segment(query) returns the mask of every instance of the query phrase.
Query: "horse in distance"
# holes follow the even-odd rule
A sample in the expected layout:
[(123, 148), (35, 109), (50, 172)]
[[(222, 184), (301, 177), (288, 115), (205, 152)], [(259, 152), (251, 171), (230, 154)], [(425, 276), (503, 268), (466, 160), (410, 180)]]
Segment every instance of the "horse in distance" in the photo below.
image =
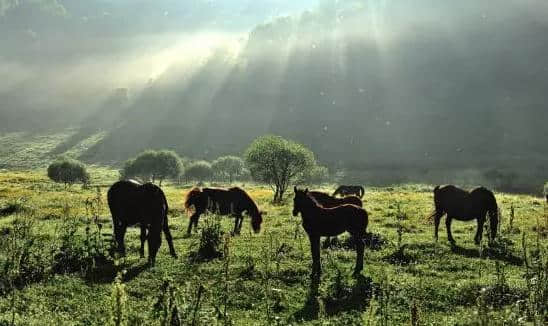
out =
[(248, 194), (242, 189), (238, 187), (233, 187), (228, 189), (210, 188), (194, 188), (186, 195), (184, 207), (189, 211), (194, 208), (193, 214), (191, 215), (186, 235), (190, 235), (193, 227), (197, 228), (200, 215), (209, 212), (223, 216), (230, 215), (235, 218), (235, 222), (233, 234), (239, 234), (242, 226), (243, 216), (244, 211), (251, 217), (251, 225), (255, 233), (259, 233), (262, 221), (262, 216), (267, 213), (259, 210), (258, 206)]
[(132, 180), (123, 180), (115, 183), (109, 188), (107, 195), (109, 208), (111, 212), (115, 239), (120, 253), (125, 256), (125, 247), (124, 238), (128, 226), (139, 224), (141, 245), (140, 250), (140, 256), (144, 258), (144, 242), (148, 241), (149, 264), (154, 265), (156, 256), (161, 244), (161, 233), (163, 232), (168, 243), (171, 256), (177, 258), (168, 224), (168, 204), (164, 193), (161, 188), (151, 183), (141, 184)]
[(365, 192), (364, 187), (362, 186), (344, 185), (340, 185), (335, 191), (332, 195), (334, 197), (338, 195), (343, 196), (355, 195), (361, 199), (363, 196)]
[(495, 196), (491, 191), (483, 187), (476, 188), (469, 192), (452, 185), (448, 185), (443, 187), (436, 186), (434, 190), (434, 202), (435, 210), (433, 214), (435, 227), (434, 235), (437, 242), (439, 224), (442, 217), (446, 214), (446, 224), (448, 240), (451, 244), (456, 244), (451, 232), (451, 223), (453, 219), (461, 221), (466, 221), (477, 220), (477, 229), (474, 240), (478, 246), (482, 238), (484, 224), (488, 214), (490, 223), (489, 242), (491, 244), (496, 236), (499, 219), (499, 211)]

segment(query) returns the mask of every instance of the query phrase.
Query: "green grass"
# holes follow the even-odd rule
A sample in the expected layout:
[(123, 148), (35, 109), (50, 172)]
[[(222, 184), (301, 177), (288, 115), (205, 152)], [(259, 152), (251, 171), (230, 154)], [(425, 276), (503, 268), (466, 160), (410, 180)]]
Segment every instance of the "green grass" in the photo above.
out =
[[(313, 288), (309, 278), (311, 260), (308, 241), (298, 218), (291, 216), (292, 202), (290, 197), (282, 207), (271, 205), (272, 192), (264, 186), (245, 186), (262, 210), (268, 211), (260, 234), (252, 234), (249, 219), (245, 217), (241, 236), (228, 238), (224, 258), (196, 262), (189, 259), (190, 253), (197, 250), (200, 238), (197, 234), (185, 238), (188, 216), (183, 211), (183, 198), (189, 186), (169, 184), (164, 187), (170, 207), (170, 224), (179, 259), (170, 258), (164, 238), (155, 268), (144, 268), (146, 260), (138, 258), (139, 233), (137, 228), (130, 228), (126, 236), (128, 250), (126, 258), (119, 260), (117, 266), (110, 264), (100, 265), (88, 273), (57, 274), (47, 268), (42, 280), (26, 282), (0, 296), (0, 325), (9, 325), (13, 318), (16, 325), (85, 325), (111, 323), (111, 313), (118, 302), (129, 324), (159, 325), (174, 303), (180, 316), (192, 319), (195, 314), (198, 325), (290, 325), (409, 325), (413, 303), (417, 308), (420, 325), (479, 325), (478, 298), (484, 299), (490, 324), (501, 324), (524, 317), (518, 324), (531, 324), (524, 307), (530, 287), (523, 276), (527, 269), (522, 264), (521, 234), (525, 234), (530, 260), (534, 257), (537, 241), (545, 247), (548, 221), (544, 199), (523, 195), (496, 194), (504, 217), (501, 225), (503, 249), (483, 251), (482, 257), (473, 242), (475, 223), (453, 222), (453, 233), (460, 249), (454, 250), (448, 245), (444, 225), (440, 229), (439, 243), (433, 242), (433, 226), (427, 218), (432, 209), (432, 187), (425, 185), (404, 185), (387, 188), (368, 188), (363, 201), (370, 217), (368, 230), (384, 239), (375, 250), (366, 247), (365, 268), (361, 279), (351, 278), (356, 253), (343, 247), (322, 250), (322, 277), (317, 290)], [(0, 217), (0, 239), (8, 239), (16, 221), (31, 220), (33, 234), (39, 241), (34, 248), (42, 254), (35, 258), (48, 267), (59, 247), (62, 226), (74, 222), (78, 227), (77, 237), (84, 237), (86, 226), (96, 230), (84, 201), (96, 197), (96, 188), (82, 189), (79, 184), (69, 188), (47, 181), (44, 169), (16, 172), (0, 172), (0, 209), (17, 203), (27, 208), (15, 214)], [(92, 184), (108, 185), (117, 178), (117, 172), (105, 168), (91, 167)], [(111, 234), (111, 223), (106, 201), (106, 188), (102, 188), (98, 222), (103, 224), (102, 234)], [(407, 214), (407, 219), (401, 221), (404, 263), (396, 263), (394, 258), (397, 251), (398, 207)], [(233, 219), (221, 218), (221, 227), (227, 237), (233, 225)], [(508, 230), (508, 218), (511, 205), (515, 209), (514, 230)], [(214, 216), (201, 217), (200, 227), (214, 221)], [(114, 282), (117, 272), (122, 273), (122, 287)], [(203, 291), (197, 306), (197, 293), (202, 285)], [(495, 287), (501, 280), (504, 275), (504, 287)], [(340, 242), (344, 243), (347, 236), (341, 236)], [(480, 297), (481, 288), (488, 290)], [(0, 250), (6, 256), (8, 250)]]

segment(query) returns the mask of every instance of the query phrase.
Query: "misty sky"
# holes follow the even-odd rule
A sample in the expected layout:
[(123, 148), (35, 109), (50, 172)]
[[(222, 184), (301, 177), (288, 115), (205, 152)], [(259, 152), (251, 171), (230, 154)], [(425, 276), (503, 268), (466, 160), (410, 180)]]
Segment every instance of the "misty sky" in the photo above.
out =
[(184, 58), (205, 55), (213, 47), (226, 42), (236, 42), (256, 25), (273, 17), (299, 12), (313, 5), (313, 1), (270, 0), (265, 1), (241, 0), (183, 0), (160, 0), (156, 1), (132, 0), (96, 0), (74, 1), (48, 0), (0, 0), (0, 94), (9, 95), (10, 101), (3, 101), (0, 105), (34, 109), (64, 107), (71, 111), (76, 106), (93, 107), (114, 88), (125, 87), (136, 90), (150, 79), (158, 77), (169, 65)]

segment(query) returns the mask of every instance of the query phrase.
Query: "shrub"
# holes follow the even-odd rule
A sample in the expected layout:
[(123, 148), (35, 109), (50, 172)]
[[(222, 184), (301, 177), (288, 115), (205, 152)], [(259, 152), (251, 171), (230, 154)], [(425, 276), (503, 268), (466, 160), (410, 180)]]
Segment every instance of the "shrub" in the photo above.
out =
[(183, 167), (181, 159), (175, 152), (166, 150), (156, 151), (149, 150), (143, 152), (136, 157), (125, 162), (124, 166), (120, 172), (122, 179), (138, 178), (144, 181), (152, 180), (154, 183), (157, 179), (161, 185), (162, 181), (167, 178), (176, 178), (183, 172)]
[(281, 202), (284, 194), (289, 185), (310, 172), (315, 166), (314, 154), (308, 149), (302, 145), (278, 136), (269, 135), (260, 137), (253, 141), (246, 151), (245, 156), (246, 163), (254, 179), (270, 184), (275, 191), (274, 198), (274, 202)]
[(185, 178), (188, 180), (193, 180), (197, 181), (202, 182), (211, 178), (213, 174), (212, 165), (206, 161), (197, 161), (188, 165), (188, 166), (185, 170)]
[(3, 231), (3, 235), (0, 239), (0, 294), (5, 293), (15, 288), (22, 287), (32, 282), (37, 282), (42, 280), (48, 275), (50, 264), (48, 260), (49, 256), (44, 250), (43, 240), (38, 237), (35, 232), (34, 223), (32, 218), (18, 218), (13, 223), (12, 227)]
[(76, 160), (67, 158), (63, 158), (49, 165), (47, 171), (48, 177), (55, 182), (60, 183), (64, 183), (66, 187), (66, 185), (71, 185), (75, 183), (80, 182), (87, 184), (89, 181), (90, 177), (86, 170), (86, 168), (84, 164)]
[(226, 180), (228, 177), (228, 180), (231, 184), (235, 178), (240, 177), (244, 171), (244, 161), (240, 158), (236, 156), (223, 156), (215, 160), (212, 164), (212, 168), (215, 175), (220, 178)]

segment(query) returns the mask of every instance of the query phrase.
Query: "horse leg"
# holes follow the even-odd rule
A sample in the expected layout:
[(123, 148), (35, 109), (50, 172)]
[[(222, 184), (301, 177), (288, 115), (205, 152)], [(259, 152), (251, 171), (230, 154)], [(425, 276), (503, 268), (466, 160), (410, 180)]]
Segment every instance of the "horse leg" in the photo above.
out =
[(435, 229), (434, 236), (436, 243), (438, 240), (438, 234), (439, 226), (441, 218), (444, 215), (437, 213), (436, 213), (434, 217), (434, 221)]
[(190, 219), (187, 231), (187, 235), (190, 236), (192, 229), (193, 225), (195, 229), (197, 229), (198, 221), (201, 212), (196, 211), (190, 218)]
[(167, 220), (167, 217), (164, 222), (163, 229), (164, 234), (169, 247), (170, 253), (173, 258), (177, 258), (177, 257), (173, 243), (172, 235), (171, 235)]
[(482, 239), (483, 229), (484, 228), (485, 216), (484, 216), (477, 218), (477, 231), (474, 240), (476, 245), (479, 245)]
[(319, 276), (321, 273), (320, 252), (320, 237), (318, 236), (309, 236), (310, 243), (311, 247), (312, 261), (313, 259), (312, 266), (312, 276)]
[(155, 260), (156, 256), (161, 244), (161, 228), (158, 226), (151, 226), (148, 233), (148, 244), (149, 258), (149, 262), (150, 266), (154, 266), (155, 264)]
[(356, 256), (356, 264), (355, 269), (353, 274), (355, 275), (355, 276), (360, 274), (363, 269), (364, 253), (364, 249), (365, 245), (362, 237), (357, 236), (353, 236), (354, 242), (355, 240), (357, 258)]
[(451, 227), (452, 217), (448, 215), (446, 219), (446, 225), (448, 241), (452, 244), (454, 245), (455, 243), (455, 241), (452, 235), (451, 231)]
[(121, 222), (116, 222), (114, 227), (115, 239), (117, 243), (118, 248), (118, 252), (123, 256), (126, 254), (125, 249), (124, 239), (127, 227), (128, 226)]
[(238, 234), (240, 234), (243, 222), (243, 216), (241, 215), (239, 215), (238, 230)]
[(140, 239), (141, 243), (140, 250), (140, 258), (144, 258), (144, 244), (147, 238), (146, 227), (143, 225), (141, 225), (140, 228)]

